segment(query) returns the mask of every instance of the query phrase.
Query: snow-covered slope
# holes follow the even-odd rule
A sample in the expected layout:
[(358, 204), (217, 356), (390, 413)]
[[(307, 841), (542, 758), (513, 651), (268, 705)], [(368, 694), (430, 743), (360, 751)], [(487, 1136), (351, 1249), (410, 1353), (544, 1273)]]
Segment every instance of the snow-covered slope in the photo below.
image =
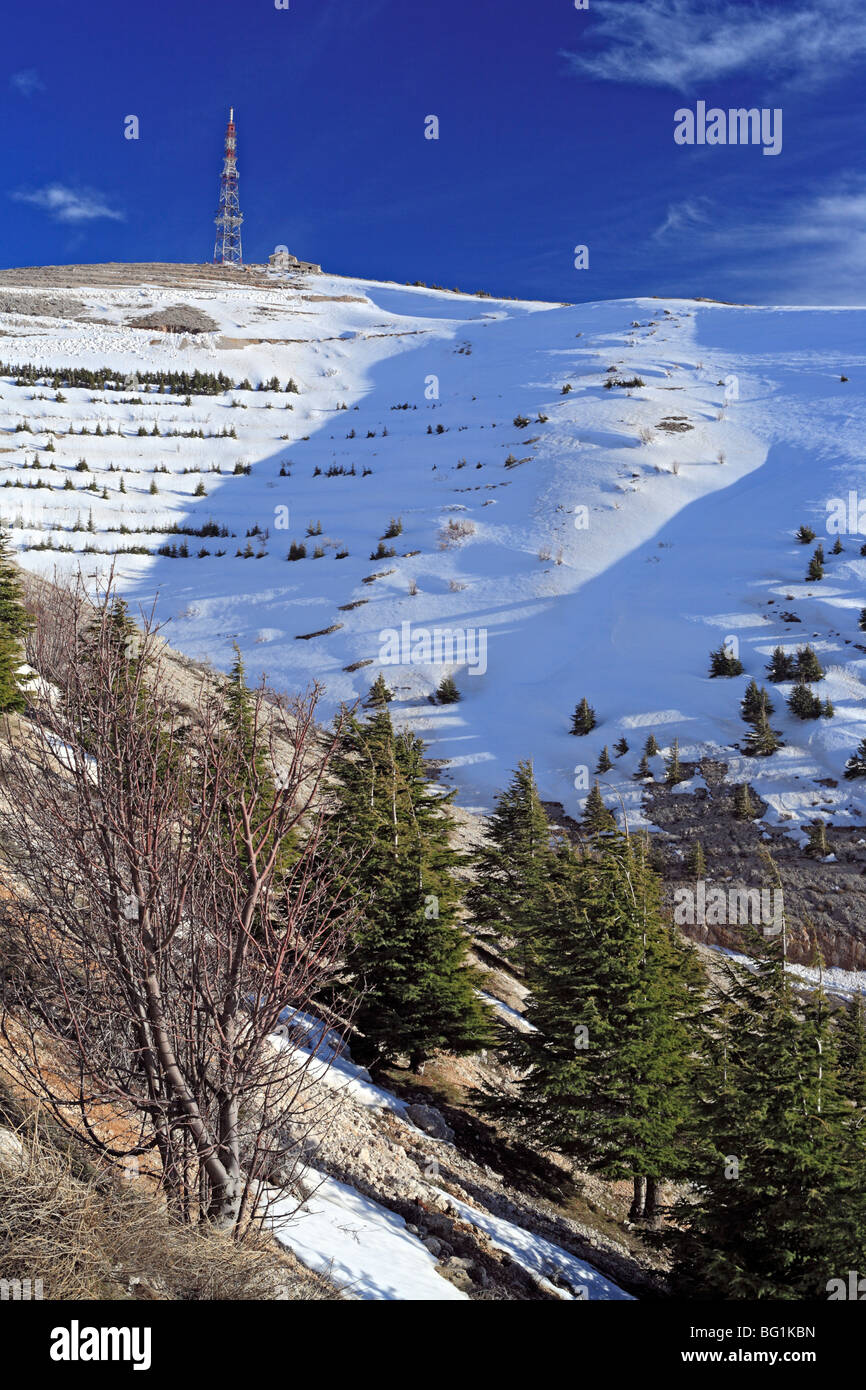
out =
[[(866, 651), (859, 649), (858, 613), (866, 603), (864, 537), (843, 534), (844, 553), (831, 557), (827, 504), (866, 490), (863, 456), (866, 310), (751, 308), (656, 298), (561, 307), (502, 301), (325, 276), (264, 288), (140, 284), (106, 288), (94, 274), (94, 289), (74, 287), (85, 308), (75, 320), (0, 314), (0, 355), (6, 362), (115, 368), (120, 373), (198, 369), (252, 382), (293, 377), (300, 393), (238, 391), (190, 398), (125, 391), (32, 387), (0, 379), (0, 490), (0, 516), (20, 546), (69, 544), (71, 551), (23, 549), (22, 563), (48, 575), (82, 564), (91, 575), (112, 561), (98, 550), (183, 542), (147, 528), (216, 522), (233, 533), (224, 539), (186, 537), (190, 558), (122, 555), (117, 566), (123, 589), (137, 603), (155, 593), (173, 646), (227, 668), (237, 641), (252, 676), (264, 671), (278, 688), (323, 683), (326, 710), (364, 694), (380, 668), (398, 695), (393, 711), (422, 734), (469, 806), (486, 806), (519, 758), (533, 756), (542, 793), (578, 816), (586, 789), (578, 771), (624, 735), (631, 747), (606, 778), (635, 817), (641, 789), (632, 776), (648, 730), (665, 746), (677, 735), (684, 758), (719, 753), (737, 780), (747, 777), (791, 828), (814, 814), (818, 777), (839, 780), (819, 795), (840, 825), (864, 808), (861, 785), (840, 780), (845, 761), (866, 731)], [(829, 673), (819, 689), (835, 704), (836, 717), (802, 723), (789, 716), (778, 686), (773, 721), (787, 745), (769, 760), (746, 760), (731, 746), (744, 736), (738, 705), (746, 679), (709, 680), (708, 652), (734, 637), (747, 673), (760, 681), (773, 646), (812, 642)], [(220, 332), (188, 338), (129, 327), (127, 320), (180, 301), (210, 314)], [(412, 654), (437, 627), (469, 639), (463, 662), (383, 665), (383, 657)], [(792, 539), (800, 522), (810, 523), (827, 550), (827, 577), (805, 582), (810, 549)], [(583, 694), (597, 710), (598, 728), (584, 740), (569, 736), (570, 713)], [(463, 697), (459, 704), (434, 707), (427, 698), (445, 673), (453, 673)], [(396, 554), (371, 560), (393, 517), (402, 532), (382, 543)], [(218, 434), (233, 427), (238, 437), (165, 437), (172, 430)], [(307, 544), (307, 558), (286, 562), (292, 540)], [(605, 389), (609, 378), (643, 385)]]

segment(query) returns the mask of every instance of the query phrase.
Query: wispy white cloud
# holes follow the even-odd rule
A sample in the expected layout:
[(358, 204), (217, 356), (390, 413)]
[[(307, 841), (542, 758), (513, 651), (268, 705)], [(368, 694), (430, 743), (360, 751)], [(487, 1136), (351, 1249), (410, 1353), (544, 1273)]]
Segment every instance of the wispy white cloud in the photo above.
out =
[(32, 191), (16, 191), (10, 195), (13, 200), (33, 205), (46, 211), (57, 221), (68, 223), (80, 223), (100, 219), (125, 220), (125, 213), (110, 206), (102, 195), (92, 190), (83, 188), (74, 189), (59, 183), (54, 183)]
[(657, 240), (665, 239), (669, 234), (704, 227), (710, 222), (712, 206), (711, 200), (704, 197), (696, 197), (670, 204), (664, 219), (651, 235)]
[(686, 92), (698, 84), (729, 78), (738, 74), (758, 73), (778, 82), (795, 78), (811, 86), (835, 80), (841, 69), (857, 64), (866, 53), (866, 11), (861, 0), (786, 0), (783, 5), (724, 0), (709, 5), (706, 0), (592, 0), (591, 21), (585, 32), (587, 49), (562, 53), (576, 74), (605, 81), (663, 87)]
[(835, 179), (832, 187), (816, 189), (783, 206), (756, 212), (750, 217), (739, 217), (732, 206), (701, 197), (670, 205), (662, 223), (651, 233), (651, 240), (664, 241), (672, 252), (691, 253), (705, 266), (715, 264), (720, 273), (741, 283), (762, 286), (760, 295), (749, 291), (749, 297), (777, 303), (866, 304), (866, 175), (850, 172)]
[(805, 201), (787, 222), (765, 229), (768, 252), (779, 246), (783, 255), (773, 257), (771, 275), (776, 283), (817, 303), (849, 303), (866, 304), (866, 176), (853, 175), (838, 182), (835, 188)]
[(45, 84), (35, 68), (27, 68), (11, 74), (9, 81), (10, 88), (26, 98), (37, 92), (46, 90)]

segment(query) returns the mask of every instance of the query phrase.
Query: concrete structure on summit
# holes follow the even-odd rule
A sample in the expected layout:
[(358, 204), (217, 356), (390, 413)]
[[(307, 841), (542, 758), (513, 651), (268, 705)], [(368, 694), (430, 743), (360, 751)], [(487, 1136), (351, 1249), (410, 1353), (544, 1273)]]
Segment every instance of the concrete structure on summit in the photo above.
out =
[(279, 246), (269, 257), (269, 269), (276, 272), (294, 272), (321, 273), (321, 266), (317, 264), (301, 261), (296, 257), (284, 246)]

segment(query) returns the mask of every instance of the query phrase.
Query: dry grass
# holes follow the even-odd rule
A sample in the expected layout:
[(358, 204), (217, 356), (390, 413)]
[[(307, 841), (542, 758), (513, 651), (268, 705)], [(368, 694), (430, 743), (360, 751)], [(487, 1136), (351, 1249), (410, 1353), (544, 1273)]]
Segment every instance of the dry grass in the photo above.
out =
[(448, 549), (459, 545), (467, 538), (475, 534), (477, 529), (475, 523), (470, 520), (462, 518), (449, 518), (446, 524), (441, 527), (438, 534), (438, 546), (439, 550)]
[(251, 1233), (242, 1245), (218, 1233), (173, 1222), (156, 1196), (139, 1183), (97, 1170), (75, 1145), (53, 1133), (50, 1123), (35, 1111), (25, 1111), (9, 1092), (0, 1091), (0, 1125), (14, 1129), (24, 1148), (20, 1162), (0, 1155), (0, 1280), (42, 1280), (44, 1298), (55, 1301), (148, 1299), (177, 1301), (300, 1300), (339, 1300), (340, 1291), (278, 1248), (266, 1233)]

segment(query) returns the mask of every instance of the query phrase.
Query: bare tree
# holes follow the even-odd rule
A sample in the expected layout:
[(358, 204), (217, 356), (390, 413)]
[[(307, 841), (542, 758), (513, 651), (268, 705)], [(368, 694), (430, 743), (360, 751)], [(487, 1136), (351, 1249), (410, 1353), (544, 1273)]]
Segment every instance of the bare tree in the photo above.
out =
[[(352, 913), (318, 854), (321, 826), (317, 804), (338, 731), (325, 737), (314, 719), (318, 690), (289, 702), (272, 701), (262, 687), (245, 695), (241, 728), (219, 680), (203, 679), (182, 711), (166, 677), (164, 645), (148, 619), (134, 632), (110, 588), (93, 612), (80, 590), (61, 599), (68, 652), (58, 652), (58, 623), (40, 625), (51, 648), (42, 655), (38, 629), (28, 654), (33, 665), (50, 676), (34, 699), (33, 719), (5, 732), (0, 780), (5, 839), (0, 871), (8, 960), (0, 1026), (16, 1055), (20, 1079), (66, 1125), (114, 1160), (155, 1153), (165, 1193), (179, 1215), (237, 1229), (260, 1208), (276, 1177), (284, 1183), (303, 1147), (303, 1130), (321, 1121), (316, 1052), (278, 1045), (273, 1036), (312, 1012), (338, 969)], [(108, 1110), (134, 1118), (130, 1139), (119, 1139), (103, 1121)]]

